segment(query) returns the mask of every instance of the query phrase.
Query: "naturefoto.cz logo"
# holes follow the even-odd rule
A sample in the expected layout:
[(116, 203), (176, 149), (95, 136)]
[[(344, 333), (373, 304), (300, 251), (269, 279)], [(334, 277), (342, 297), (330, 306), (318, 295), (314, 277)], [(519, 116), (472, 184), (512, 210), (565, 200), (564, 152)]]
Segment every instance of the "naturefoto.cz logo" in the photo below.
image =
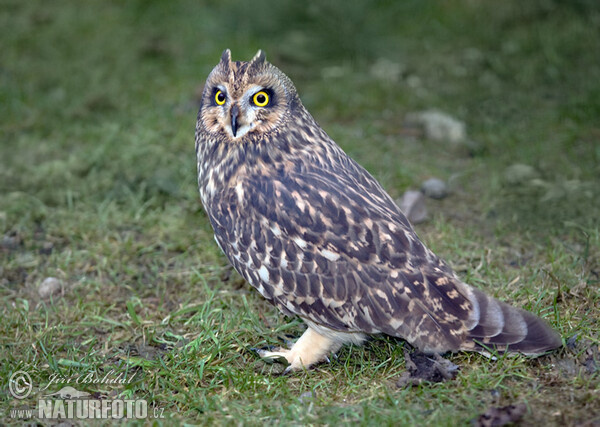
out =
[[(128, 418), (143, 419), (148, 418), (148, 406), (146, 400), (128, 400), (116, 399), (112, 400), (104, 399), (91, 399), (87, 396), (89, 393), (79, 392), (71, 387), (65, 387), (58, 392), (48, 396), (58, 395), (59, 399), (42, 399), (38, 400), (37, 414), (39, 418), (57, 419), (61, 418), (72, 419), (105, 419), (109, 418), (118, 419)], [(73, 397), (73, 391), (76, 392)]]
[[(70, 386), (66, 386), (54, 393), (45, 394), (37, 399), (37, 408), (16, 408), (11, 410), (10, 415), (12, 419), (28, 419), (36, 416), (40, 419), (131, 419), (164, 418), (163, 409), (153, 407), (149, 415), (147, 401), (142, 399), (103, 399), (95, 398), (89, 393)], [(14, 398), (21, 400), (25, 399), (32, 393), (33, 383), (29, 374), (23, 371), (17, 371), (9, 378), (9, 391)], [(108, 374), (102, 378), (87, 375), (88, 383), (102, 384), (122, 382), (111, 378)], [(50, 384), (59, 382), (51, 379)], [(48, 385), (40, 390), (47, 391)]]

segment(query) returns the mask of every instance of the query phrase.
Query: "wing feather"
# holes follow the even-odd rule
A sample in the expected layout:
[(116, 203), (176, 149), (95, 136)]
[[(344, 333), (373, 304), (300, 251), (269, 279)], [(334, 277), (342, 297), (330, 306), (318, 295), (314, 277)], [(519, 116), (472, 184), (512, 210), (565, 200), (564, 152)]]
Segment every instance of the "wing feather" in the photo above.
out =
[[(268, 176), (260, 175), (243, 178), (237, 182), (248, 196), (240, 201), (236, 190), (231, 188), (220, 194), (221, 202), (211, 216), (217, 239), (236, 269), (286, 314), (294, 314), (336, 330), (375, 333), (381, 332), (404, 337), (424, 349), (457, 349), (470, 314), (470, 303), (458, 279), (453, 280), (450, 269), (421, 243), (404, 216), (376, 181), (356, 164), (351, 163), (347, 172), (306, 169), (302, 171)], [(250, 270), (259, 268), (263, 265), (268, 266), (268, 280), (252, 274)]]

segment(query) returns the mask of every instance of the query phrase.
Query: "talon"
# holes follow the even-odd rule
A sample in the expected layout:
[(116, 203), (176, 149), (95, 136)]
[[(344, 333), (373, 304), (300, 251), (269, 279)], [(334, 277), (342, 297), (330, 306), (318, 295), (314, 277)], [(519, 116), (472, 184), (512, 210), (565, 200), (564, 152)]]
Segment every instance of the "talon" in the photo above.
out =
[[(290, 350), (286, 350), (271, 346), (268, 346), (269, 350), (265, 349), (254, 349), (258, 355), (263, 360), (268, 363), (275, 363), (273, 362), (281, 363), (285, 365), (289, 365), (289, 362), (285, 355)], [(270, 351), (274, 349), (276, 351)]]
[(279, 348), (275, 346), (269, 345), (268, 345), (261, 348), (254, 347), (250, 347), (249, 350), (260, 355), (261, 352), (270, 351), (277, 351)]

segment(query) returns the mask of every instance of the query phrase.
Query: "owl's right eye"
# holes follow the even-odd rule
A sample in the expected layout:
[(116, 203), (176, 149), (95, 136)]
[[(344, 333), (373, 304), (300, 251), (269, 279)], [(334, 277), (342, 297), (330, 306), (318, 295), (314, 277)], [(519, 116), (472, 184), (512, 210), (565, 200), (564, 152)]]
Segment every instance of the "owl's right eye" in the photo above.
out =
[(220, 106), (224, 105), (226, 100), (226, 95), (220, 90), (218, 90), (215, 95), (215, 102)]

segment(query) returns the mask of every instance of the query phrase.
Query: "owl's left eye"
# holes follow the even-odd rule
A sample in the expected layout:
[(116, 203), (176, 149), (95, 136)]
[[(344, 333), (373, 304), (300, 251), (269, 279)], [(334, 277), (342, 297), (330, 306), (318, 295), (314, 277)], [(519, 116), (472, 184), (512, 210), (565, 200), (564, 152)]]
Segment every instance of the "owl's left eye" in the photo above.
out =
[(264, 91), (258, 91), (253, 97), (253, 101), (256, 106), (260, 107), (264, 107), (268, 105), (269, 101), (269, 95)]
[(215, 102), (220, 106), (224, 105), (226, 100), (226, 95), (220, 90), (218, 90), (215, 95)]

